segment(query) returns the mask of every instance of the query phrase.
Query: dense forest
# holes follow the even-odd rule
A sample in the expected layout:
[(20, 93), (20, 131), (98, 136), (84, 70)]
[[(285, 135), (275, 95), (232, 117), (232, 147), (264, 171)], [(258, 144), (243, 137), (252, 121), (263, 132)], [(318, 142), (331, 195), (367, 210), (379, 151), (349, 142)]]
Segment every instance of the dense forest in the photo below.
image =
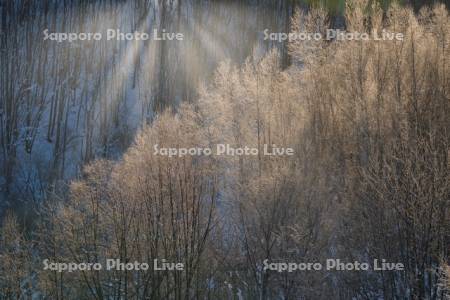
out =
[[(450, 299), (450, 21), (446, 5), (438, 3), (392, 3), (358, 0), (333, 2), (169, 0), (98, 1), (6, 0), (0, 2), (0, 169), (0, 299), (446, 299)], [(180, 33), (183, 40), (98, 39), (69, 41), (46, 40), (44, 32), (57, 33), (101, 32), (105, 36), (109, 29), (123, 32)], [(304, 32), (326, 36), (330, 28), (367, 34), (384, 33), (387, 39), (340, 39), (267, 40), (264, 31), (299, 37)], [(256, 149), (252, 154), (211, 155), (198, 153), (198, 149), (215, 149), (216, 145), (227, 145), (232, 149)], [(125, 263), (148, 263), (150, 270), (127, 267), (101, 268), (111, 263), (111, 259)], [(167, 155), (156, 149), (184, 149), (197, 153)], [(72, 266), (78, 270), (47, 268), (50, 263)], [(368, 269), (356, 267), (359, 263), (371, 264)], [(403, 38), (395, 40), (390, 33), (399, 33)], [(156, 259), (165, 271), (156, 270)], [(341, 265), (328, 268), (332, 260)], [(177, 262), (183, 268), (170, 270)]]
[[(285, 32), (292, 7), (281, 2), (259, 10), (243, 9), (244, 5), (188, 1), (81, 1), (6, 1), (2, 7), (2, 75), (1, 84), (2, 110), (2, 190), (9, 206), (19, 205), (16, 200), (41, 202), (57, 189), (64, 188), (64, 180), (78, 175), (85, 164), (96, 158), (116, 158), (130, 145), (137, 130), (152, 121), (156, 112), (161, 112), (168, 107), (175, 107), (182, 101), (191, 102), (196, 99), (196, 90), (200, 83), (211, 76), (219, 61), (230, 59), (241, 64), (254, 50), (263, 53), (271, 46), (267, 44), (254, 49), (259, 28), (270, 28)], [(162, 30), (184, 33), (183, 42), (169, 41), (146, 41), (138, 44), (133, 41), (102, 40), (78, 41), (73, 43), (44, 40), (44, 30), (51, 32), (104, 32), (110, 28), (124, 32)]]

